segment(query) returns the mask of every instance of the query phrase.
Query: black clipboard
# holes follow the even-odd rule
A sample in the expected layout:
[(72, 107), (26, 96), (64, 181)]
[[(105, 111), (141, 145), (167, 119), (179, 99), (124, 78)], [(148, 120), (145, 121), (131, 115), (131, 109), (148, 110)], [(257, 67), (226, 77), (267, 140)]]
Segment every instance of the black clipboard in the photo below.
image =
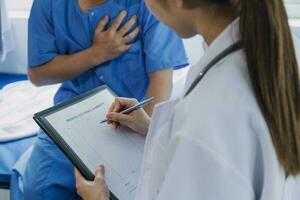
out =
[[(98, 93), (104, 91), (102, 90), (107, 90), (114, 96), (116, 96), (114, 92), (111, 90), (105, 85), (103, 85), (76, 97), (70, 100), (68, 100), (62, 103), (42, 111), (35, 114), (34, 114), (33, 118), (35, 121), (40, 127), (63, 152), (74, 165), (81, 173), (86, 179), (92, 181), (95, 177), (93, 173), (88, 168), (79, 157), (65, 141), (60, 135), (46, 119), (47, 116), (66, 108), (97, 94)], [(110, 199), (113, 200), (118, 200), (118, 199), (111, 191), (110, 193)]]

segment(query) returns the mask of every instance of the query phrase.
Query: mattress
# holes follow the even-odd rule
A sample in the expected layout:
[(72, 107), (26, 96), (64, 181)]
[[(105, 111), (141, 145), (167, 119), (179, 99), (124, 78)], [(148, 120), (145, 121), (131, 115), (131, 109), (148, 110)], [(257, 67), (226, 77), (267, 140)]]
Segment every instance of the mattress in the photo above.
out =
[(6, 85), (10, 83), (11, 83), (22, 80), (27, 80), (27, 76), (26, 75), (22, 75), (6, 74), (0, 73), (0, 89), (1, 89)]

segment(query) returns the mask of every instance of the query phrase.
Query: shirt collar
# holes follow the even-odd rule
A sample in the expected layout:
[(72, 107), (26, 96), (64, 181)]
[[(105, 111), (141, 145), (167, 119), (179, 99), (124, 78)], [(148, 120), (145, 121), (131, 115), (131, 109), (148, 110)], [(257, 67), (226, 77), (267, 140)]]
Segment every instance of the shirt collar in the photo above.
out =
[(203, 44), (205, 52), (201, 59), (200, 60), (196, 65), (192, 66), (188, 74), (187, 79), (185, 86), (184, 93), (183, 92), (184, 95), (193, 82), (201, 72), (204, 67), (213, 59), (219, 54), (233, 44), (239, 41), (240, 39), (239, 25), (240, 21), (238, 17), (236, 20), (235, 20), (229, 25), (227, 27), (209, 46), (204, 42)]
[(80, 7), (79, 2), (78, 0), (73, 0), (74, 5), (77, 12), (81, 15), (85, 15), (85, 16), (89, 14), (87, 13), (94, 12), (101, 12), (109, 10), (111, 11), (115, 10), (112, 8), (117, 5), (115, 3), (114, 0), (108, 0), (102, 4), (98, 6), (93, 7), (88, 9), (86, 13), (82, 11)]

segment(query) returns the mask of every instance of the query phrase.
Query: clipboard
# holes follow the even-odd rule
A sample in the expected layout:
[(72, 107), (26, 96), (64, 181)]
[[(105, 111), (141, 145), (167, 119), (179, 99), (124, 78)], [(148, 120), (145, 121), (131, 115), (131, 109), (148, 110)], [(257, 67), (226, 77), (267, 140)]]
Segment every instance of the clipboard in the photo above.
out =
[[(107, 90), (112, 96), (116, 97), (115, 93), (111, 91), (108, 87), (104, 85), (94, 89), (79, 96), (47, 109), (42, 111), (35, 114), (33, 118), (35, 121), (41, 128), (53, 141), (62, 151), (87, 180), (93, 181), (95, 177), (93, 173), (79, 155), (75, 151), (66, 141), (54, 126), (55, 125), (51, 124), (47, 118), (52, 115), (70, 108), (71, 106), (75, 106), (79, 103), (89, 99), (98, 94)], [(110, 200), (118, 200), (117, 196), (112, 192), (110, 187)], [(107, 124), (104, 125), (108, 126)]]

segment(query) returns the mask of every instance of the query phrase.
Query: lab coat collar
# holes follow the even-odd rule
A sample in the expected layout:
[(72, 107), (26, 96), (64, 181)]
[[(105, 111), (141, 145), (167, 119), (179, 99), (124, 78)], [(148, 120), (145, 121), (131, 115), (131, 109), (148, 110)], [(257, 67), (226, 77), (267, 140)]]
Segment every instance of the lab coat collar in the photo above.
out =
[(201, 72), (203, 69), (212, 59), (223, 51), (230, 46), (240, 40), (239, 27), (240, 19), (238, 18), (232, 22), (211, 44), (209, 47), (204, 41), (204, 46), (208, 46), (205, 48), (205, 52), (204, 54), (198, 63), (194, 66), (192, 66), (189, 72), (187, 80), (185, 86), (184, 93), (182, 94), (185, 94), (193, 82)]

